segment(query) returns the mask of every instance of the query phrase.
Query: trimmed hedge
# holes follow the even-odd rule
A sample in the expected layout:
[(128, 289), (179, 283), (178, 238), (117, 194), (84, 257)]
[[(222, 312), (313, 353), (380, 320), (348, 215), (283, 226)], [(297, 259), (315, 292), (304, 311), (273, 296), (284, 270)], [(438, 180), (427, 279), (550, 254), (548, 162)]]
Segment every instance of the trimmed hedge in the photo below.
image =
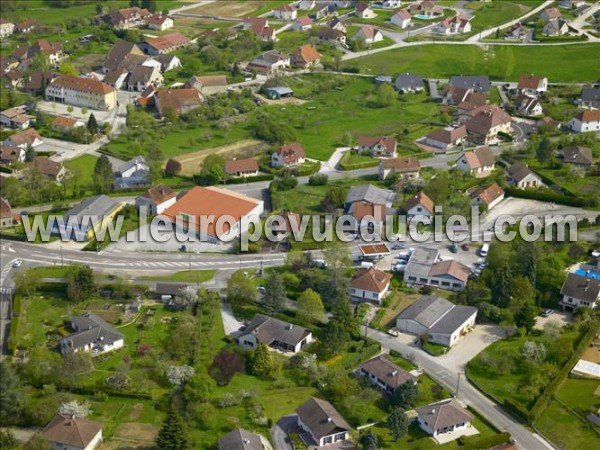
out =
[(353, 163), (349, 163), (348, 161), (350, 157), (350, 152), (346, 152), (342, 157), (339, 162), (339, 168), (345, 171), (348, 171), (366, 168), (378, 166), (379, 162), (379, 159), (374, 158), (371, 160), (367, 160), (360, 162)]
[(233, 178), (226, 180), (225, 184), (241, 184), (266, 181), (271, 181), (274, 179), (274, 175), (270, 174), (262, 174), (264, 175), (259, 175), (248, 177)]
[(0, 165), (0, 172), (7, 173), (13, 173), (13, 169), (9, 167), (2, 165)]
[(306, 162), (298, 166), (293, 169), (293, 173), (297, 176), (307, 176), (312, 175), (320, 171), (321, 166), (321, 162)]
[(579, 207), (594, 206), (596, 202), (591, 199), (585, 199), (577, 197), (572, 197), (551, 192), (534, 190), (526, 190), (510, 187), (506, 187), (505, 192), (507, 195), (518, 198), (530, 199), (548, 202), (552, 202), (564, 205)]

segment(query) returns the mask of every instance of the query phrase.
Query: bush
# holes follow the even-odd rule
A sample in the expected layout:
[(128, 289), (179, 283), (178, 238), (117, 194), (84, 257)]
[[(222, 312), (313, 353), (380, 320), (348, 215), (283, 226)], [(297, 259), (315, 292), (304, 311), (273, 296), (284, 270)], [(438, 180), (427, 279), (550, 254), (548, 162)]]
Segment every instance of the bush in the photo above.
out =
[(274, 179), (274, 175), (268, 174), (262, 174), (264, 175), (259, 175), (248, 177), (237, 178), (233, 178), (226, 180), (225, 184), (240, 184), (265, 181), (270, 181)]
[(313, 186), (320, 186), (327, 185), (329, 179), (328, 175), (324, 174), (316, 174), (311, 176), (310, 176), (308, 185)]
[(548, 202), (553, 202), (559, 204), (578, 207), (593, 206), (598, 202), (591, 199), (586, 199), (575, 197), (571, 197), (546, 191), (530, 190), (524, 190), (506, 186), (505, 191), (507, 195), (519, 198), (531, 199)]
[(7, 173), (12, 173), (13, 171), (13, 169), (9, 167), (2, 165), (0, 165), (0, 172)]
[(279, 191), (283, 192), (284, 191), (288, 191), (294, 189), (298, 184), (298, 180), (294, 177), (288, 175), (274, 181), (270, 184), (270, 189), (275, 192)]
[(316, 173), (320, 170), (321, 162), (305, 162), (305, 163), (293, 169), (294, 174), (297, 176), (306, 176), (311, 175)]

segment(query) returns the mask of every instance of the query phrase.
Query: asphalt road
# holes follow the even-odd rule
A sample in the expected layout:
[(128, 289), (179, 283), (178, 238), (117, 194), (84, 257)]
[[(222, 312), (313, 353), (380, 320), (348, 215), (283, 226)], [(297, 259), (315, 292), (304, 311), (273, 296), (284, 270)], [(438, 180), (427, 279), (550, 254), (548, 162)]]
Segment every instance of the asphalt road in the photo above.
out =
[(438, 363), (435, 358), (409, 345), (403, 343), (392, 336), (369, 328), (367, 332), (368, 337), (377, 340), (385, 349), (392, 349), (399, 352), (406, 357), (410, 356), (414, 363), (422, 367), (429, 376), (451, 392), (455, 393), (459, 384), (458, 399), (476, 410), (501, 431), (508, 431), (516, 442), (518, 448), (530, 450), (553, 449), (550, 445), (537, 434), (532, 433), (509, 416), (496, 404), (470, 384), (464, 375)]

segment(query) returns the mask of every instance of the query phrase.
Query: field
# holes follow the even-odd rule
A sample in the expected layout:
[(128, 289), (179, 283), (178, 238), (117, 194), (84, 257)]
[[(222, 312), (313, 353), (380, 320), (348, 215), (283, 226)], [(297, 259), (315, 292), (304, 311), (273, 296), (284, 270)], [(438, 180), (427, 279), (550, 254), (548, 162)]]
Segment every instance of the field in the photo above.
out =
[(170, 275), (162, 276), (150, 276), (142, 277), (142, 279), (147, 280), (177, 281), (181, 282), (185, 282), (198, 283), (207, 281), (213, 279), (215, 271), (213, 270), (188, 270), (176, 272)]
[(238, 2), (230, 1), (221, 1), (196, 7), (185, 12), (195, 14), (231, 18), (242, 18), (250, 15), (257, 16), (267, 12), (287, 2), (283, 1), (255, 1), (251, 0)]
[(543, 0), (524, 0), (519, 1), (495, 1), (487, 3), (476, 2), (468, 4), (466, 7), (473, 10), (473, 17), (470, 22), (472, 27), (472, 32), (469, 34), (474, 34), (478, 32), (492, 27), (499, 26), (516, 18), (519, 17), (543, 3)]
[[(523, 73), (542, 73), (553, 82), (586, 82), (595, 81), (598, 75), (597, 62), (588, 56), (600, 52), (600, 44), (586, 44), (526, 47), (494, 45), (484, 49), (478, 46), (468, 46), (441, 44), (432, 44), (391, 50), (371, 55), (348, 62), (346, 66), (359, 68), (362, 73), (394, 75), (403, 72), (418, 73), (426, 77), (448, 78), (457, 74), (470, 74), (487, 73), (494, 79), (518, 80), (519, 75)], [(556, 64), (556, 61), (569, 61), (569, 64)]]

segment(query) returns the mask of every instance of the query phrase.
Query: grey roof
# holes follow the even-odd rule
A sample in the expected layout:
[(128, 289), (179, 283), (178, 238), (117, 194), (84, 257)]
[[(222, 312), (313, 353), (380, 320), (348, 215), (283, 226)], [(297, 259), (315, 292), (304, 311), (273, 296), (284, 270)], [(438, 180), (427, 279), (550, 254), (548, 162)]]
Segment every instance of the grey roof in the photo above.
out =
[(432, 430), (437, 430), (469, 422), (473, 420), (473, 416), (454, 399), (448, 399), (440, 402), (424, 406), (415, 410), (417, 413)]
[(395, 195), (392, 191), (382, 189), (372, 185), (368, 184), (366, 185), (356, 186), (349, 189), (346, 199), (346, 203), (349, 204), (359, 201), (365, 201), (374, 204), (380, 204), (389, 205), (393, 202)]
[(374, 77), (375, 81), (382, 83), (391, 83), (393, 79), (391, 76), (383, 75), (379, 75), (379, 76)]
[(403, 89), (408, 90), (412, 89), (423, 88), (424, 82), (424, 78), (418, 75), (407, 73), (401, 74), (396, 78), (395, 85), (397, 90), (401, 90)]
[(395, 388), (408, 381), (414, 381), (415, 377), (384, 357), (380, 355), (362, 364), (359, 368), (364, 371), (375, 376), (388, 386)]
[(296, 411), (302, 423), (310, 429), (315, 438), (320, 439), (326, 436), (340, 432), (348, 431), (352, 428), (333, 406), (327, 401), (312, 397), (308, 401), (299, 407)]
[(567, 163), (586, 165), (591, 165), (593, 161), (593, 156), (592, 149), (585, 147), (573, 146), (571, 147), (567, 147), (563, 149), (564, 161)]
[(491, 83), (488, 76), (453, 76), (450, 80), (449, 84), (452, 86), (461, 87), (467, 89), (472, 89), (476, 92), (485, 92), (489, 91), (491, 87)]
[(283, 86), (274, 86), (276, 87), (271, 87), (265, 88), (265, 91), (269, 91), (274, 92), (280, 95), (284, 95), (293, 94), (294, 91), (290, 88)]
[(139, 65), (137, 65), (133, 70), (128, 81), (128, 84), (131, 85), (135, 84), (139, 82), (144, 84), (149, 81), (155, 69), (154, 67)]
[(569, 273), (565, 281), (561, 290), (562, 295), (571, 297), (592, 303), (598, 301), (600, 294), (600, 279), (587, 276), (581, 276), (574, 273)]
[(63, 339), (63, 345), (73, 349), (77, 349), (100, 341), (104, 344), (111, 344), (119, 340), (124, 338), (124, 336), (101, 318), (93, 313), (88, 312), (83, 315), (71, 318), (71, 323), (76, 332), (68, 336)]
[(598, 87), (587, 87), (582, 89), (581, 96), (581, 100), (587, 102), (593, 102), (600, 103), (600, 86)]
[(118, 207), (118, 203), (114, 201), (109, 197), (105, 195), (99, 195), (90, 197), (83, 200), (79, 203), (71, 208), (63, 217), (63, 220), (68, 221), (69, 217), (76, 216), (78, 221), (78, 222), (85, 216), (94, 216), (99, 217), (106, 216), (113, 212)]
[(262, 441), (259, 435), (250, 432), (241, 428), (236, 428), (218, 440), (218, 446), (219, 450), (263, 450), (264, 448)]
[(443, 298), (426, 294), (399, 314), (398, 319), (414, 320), (426, 328), (430, 333), (443, 334), (451, 334), (461, 325), (474, 314), (478, 313), (476, 307), (455, 305)]
[(405, 272), (407, 274), (419, 277), (428, 277), (432, 266), (437, 260), (439, 253), (437, 250), (428, 248), (417, 247), (409, 259)]
[(156, 295), (173, 295), (171, 296), (177, 295), (180, 290), (188, 287), (188, 284), (182, 283), (157, 283), (155, 290)]
[(538, 176), (527, 167), (519, 163), (513, 163), (507, 170), (509, 176), (514, 182), (519, 182), (529, 175), (533, 175), (539, 178)]
[(277, 341), (295, 346), (312, 333), (303, 327), (291, 324), (278, 319), (266, 316), (262, 314), (256, 314), (244, 331), (243, 335), (252, 334), (256, 337), (258, 341), (269, 346), (272, 342)]
[(120, 174), (140, 164), (144, 164), (147, 166), (148, 164), (146, 160), (142, 155), (138, 155), (132, 159), (126, 162), (125, 162), (119, 166), (116, 172), (118, 174)]

